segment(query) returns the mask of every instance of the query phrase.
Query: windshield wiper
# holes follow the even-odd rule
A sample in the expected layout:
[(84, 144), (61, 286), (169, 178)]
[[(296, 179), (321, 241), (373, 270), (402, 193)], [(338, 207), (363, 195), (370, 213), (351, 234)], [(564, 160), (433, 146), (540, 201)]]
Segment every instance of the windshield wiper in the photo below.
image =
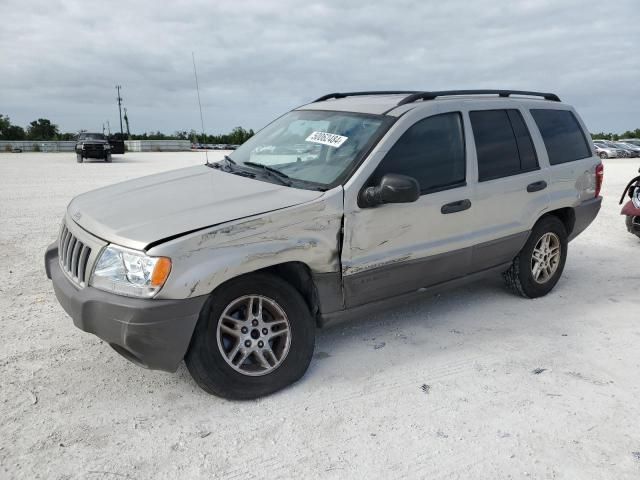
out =
[(220, 162), (216, 162), (205, 164), (211, 168), (220, 169), (227, 172), (233, 172), (233, 170), (232, 165), (236, 165), (236, 162), (228, 156), (224, 154), (224, 166), (219, 163)]
[(243, 164), (252, 167), (256, 167), (262, 169), (266, 174), (272, 178), (276, 179), (282, 184), (287, 186), (291, 186), (291, 182), (289, 179), (290, 177), (284, 173), (272, 167), (262, 164), (254, 162), (249, 161), (247, 162), (243, 162)]

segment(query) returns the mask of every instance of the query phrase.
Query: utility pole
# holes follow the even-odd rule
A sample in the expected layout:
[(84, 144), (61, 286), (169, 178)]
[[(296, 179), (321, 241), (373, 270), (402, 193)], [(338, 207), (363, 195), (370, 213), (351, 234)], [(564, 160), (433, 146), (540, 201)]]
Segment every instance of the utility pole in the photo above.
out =
[(123, 136), (122, 113), (121, 106), (122, 99), (120, 95), (120, 91), (121, 87), (120, 85), (116, 85), (117, 94), (117, 98), (119, 110), (120, 127), (121, 139)]

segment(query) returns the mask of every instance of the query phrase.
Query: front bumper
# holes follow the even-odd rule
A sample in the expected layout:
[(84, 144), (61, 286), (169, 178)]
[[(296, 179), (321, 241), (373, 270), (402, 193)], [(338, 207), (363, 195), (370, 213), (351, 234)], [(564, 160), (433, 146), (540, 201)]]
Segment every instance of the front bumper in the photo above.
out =
[(177, 300), (140, 299), (117, 295), (102, 291), (89, 286), (79, 289), (64, 275), (59, 264), (57, 243), (48, 247), (45, 256), (45, 268), (48, 276), (52, 281), (56, 297), (63, 308), (71, 317), (75, 325), (82, 330), (94, 334), (108, 343), (119, 353), (129, 360), (146, 368), (172, 372), (176, 370), (186, 353), (202, 307), (208, 296)]
[(105, 149), (103, 144), (85, 144), (85, 148), (76, 147), (76, 153), (80, 154), (84, 157), (89, 158), (104, 158), (110, 153), (111, 149)]

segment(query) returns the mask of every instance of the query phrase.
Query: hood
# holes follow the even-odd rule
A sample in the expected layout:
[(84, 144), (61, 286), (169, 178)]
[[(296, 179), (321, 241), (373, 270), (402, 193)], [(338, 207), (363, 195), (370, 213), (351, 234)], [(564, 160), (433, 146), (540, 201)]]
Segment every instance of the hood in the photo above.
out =
[(310, 201), (322, 196), (323, 192), (298, 189), (239, 176), (202, 165), (162, 173), (120, 183), (89, 192), (75, 197), (68, 206), (68, 216), (84, 229), (103, 240), (131, 248), (142, 250), (150, 244), (196, 230), (234, 220), (284, 208)]

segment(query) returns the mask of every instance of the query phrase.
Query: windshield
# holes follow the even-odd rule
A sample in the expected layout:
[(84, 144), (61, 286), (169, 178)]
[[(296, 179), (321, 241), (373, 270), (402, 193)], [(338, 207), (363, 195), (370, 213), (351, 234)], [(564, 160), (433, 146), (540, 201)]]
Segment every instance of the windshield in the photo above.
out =
[(105, 140), (105, 136), (103, 134), (95, 133), (83, 133), (79, 135), (79, 140)]
[(386, 131), (393, 121), (391, 117), (340, 112), (299, 110), (289, 112), (260, 131), (232, 153), (230, 157), (238, 167), (246, 167), (255, 170), (266, 167), (274, 173), (284, 174), (294, 186), (304, 187), (305, 183), (327, 188), (337, 185), (347, 178), (365, 154)]

